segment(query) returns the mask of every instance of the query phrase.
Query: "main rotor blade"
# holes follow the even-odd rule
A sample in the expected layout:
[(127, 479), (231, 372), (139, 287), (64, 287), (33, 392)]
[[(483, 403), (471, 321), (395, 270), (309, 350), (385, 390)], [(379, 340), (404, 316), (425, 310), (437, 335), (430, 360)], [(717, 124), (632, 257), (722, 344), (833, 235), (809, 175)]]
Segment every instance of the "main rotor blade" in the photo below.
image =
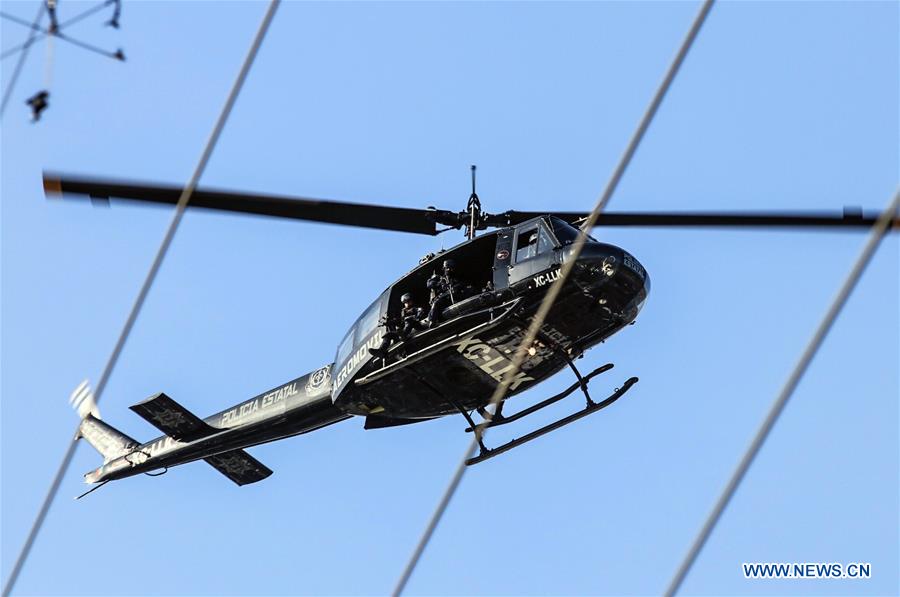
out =
[[(682, 227), (705, 228), (852, 228), (861, 229), (870, 228), (877, 220), (880, 214), (846, 210), (842, 213), (813, 211), (802, 212), (664, 212), (660, 213), (646, 212), (603, 212), (598, 218), (596, 226), (611, 227)], [(510, 226), (547, 213), (510, 211), (499, 216), (508, 219)], [(573, 212), (550, 212), (550, 213), (576, 226), (588, 217), (589, 213)], [(892, 219), (891, 228), (900, 229), (900, 216)]]
[[(198, 188), (192, 193), (188, 207), (262, 215), (344, 225), (434, 235), (438, 233), (434, 219), (435, 210), (417, 209), (342, 202), (296, 197), (229, 192)], [(176, 186), (148, 185), (99, 179), (70, 177), (45, 172), (43, 182), (46, 196), (71, 195), (103, 200), (118, 199), (176, 205), (183, 189)]]
[[(436, 222), (456, 228), (464, 224), (465, 214), (431, 209), (416, 209), (305, 198), (230, 192), (197, 188), (191, 196), (189, 207), (269, 216), (430, 235), (437, 235)], [(836, 228), (863, 229), (872, 227), (879, 214), (844, 209), (844, 213), (811, 211), (807, 212), (603, 212), (595, 226), (614, 227), (760, 228)], [(100, 179), (69, 177), (44, 173), (44, 188), (47, 195), (72, 195), (104, 200), (117, 199), (175, 205), (183, 189), (176, 186), (148, 185)], [(510, 226), (549, 213), (575, 225), (586, 219), (589, 214), (585, 212), (538, 212), (509, 211), (488, 217), (489, 226)], [(900, 216), (892, 219), (891, 228), (900, 230)]]

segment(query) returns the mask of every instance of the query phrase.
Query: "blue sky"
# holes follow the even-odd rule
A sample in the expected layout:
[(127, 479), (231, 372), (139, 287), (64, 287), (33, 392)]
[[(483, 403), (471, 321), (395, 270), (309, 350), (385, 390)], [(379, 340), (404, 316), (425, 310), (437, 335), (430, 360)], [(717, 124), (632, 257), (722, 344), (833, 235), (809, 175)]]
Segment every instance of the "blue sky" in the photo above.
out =
[[(211, 186), (417, 207), (462, 208), (468, 195), (468, 164), (479, 164), (479, 194), (487, 210), (580, 210), (592, 207), (698, 7), (695, 3), (288, 3), (279, 11), (202, 182)], [(860, 233), (601, 230), (596, 235), (637, 255), (653, 278), (653, 290), (637, 324), (587, 354), (583, 366), (617, 363), (594, 383), (597, 395), (636, 374), (641, 382), (616, 406), (469, 471), (408, 588), (411, 594), (654, 594), (665, 586), (866, 239)], [(2, 570), (5, 578), (77, 422), (65, 399), (82, 378), (98, 378), (170, 218), (168, 210), (125, 206), (101, 209), (44, 200), (40, 183), (42, 169), (178, 183), (188, 179), (265, 8), (262, 2), (126, 2), (119, 32), (101, 27), (97, 16), (70, 31), (100, 46), (123, 47), (129, 60), (121, 65), (56, 42), (50, 107), (39, 125), (30, 125), (23, 100), (43, 86), (45, 45), (36, 45), (2, 122), (2, 387)], [(276, 473), (260, 484), (238, 488), (203, 463), (112, 484), (76, 503), (83, 475), (101, 460), (88, 446), (81, 446), (17, 587), (20, 594), (62, 595), (237, 594), (380, 594), (390, 591), (466, 445), (463, 420), (445, 419), (405, 428), (365, 432), (360, 419), (249, 451)], [(610, 205), (610, 210), (879, 209), (885, 205), (900, 181), (897, 2), (735, 3), (716, 5)], [(685, 594), (898, 594), (900, 574), (898, 239), (886, 239), (683, 587)], [(106, 420), (139, 440), (156, 433), (126, 407), (162, 390), (203, 417), (329, 362), (346, 328), (375, 296), (425, 254), (460, 240), (449, 233), (437, 239), (233, 215), (188, 213), (100, 404)], [(871, 562), (874, 577), (865, 581), (747, 581), (739, 565), (754, 561)], [(497, 443), (578, 408), (576, 399), (488, 439)], [(571, 383), (563, 374), (514, 401), (526, 405)], [(3, 1), (3, 10), (28, 19), (37, 3)], [(3, 48), (23, 39), (26, 30), (3, 21)], [(63, 16), (91, 5), (63, 1)], [(12, 62), (1, 64), (4, 89)]]

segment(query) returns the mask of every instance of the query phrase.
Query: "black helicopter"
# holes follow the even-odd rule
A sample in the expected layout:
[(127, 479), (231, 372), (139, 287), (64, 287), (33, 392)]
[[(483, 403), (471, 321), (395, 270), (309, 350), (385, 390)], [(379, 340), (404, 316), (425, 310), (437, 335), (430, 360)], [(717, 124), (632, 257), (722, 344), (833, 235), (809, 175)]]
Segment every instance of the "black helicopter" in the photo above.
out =
[[(345, 334), (331, 363), (202, 420), (162, 392), (130, 408), (165, 434), (142, 444), (101, 421), (88, 386), (82, 383), (71, 398), (82, 419), (78, 433), (104, 456), (104, 464), (84, 477), (87, 483), (105, 482), (203, 459), (240, 486), (260, 481), (273, 472), (248, 454), (244, 448), (312, 431), (356, 416), (365, 417), (365, 429), (387, 428), (459, 413), (468, 423), (467, 431), (514, 422), (581, 389), (587, 403), (583, 409), (494, 449), (484, 447), (467, 465), (486, 460), (612, 404), (639, 380), (632, 376), (604, 400), (595, 403), (588, 390), (590, 380), (613, 367), (608, 363), (583, 375), (573, 363), (586, 351), (635, 321), (650, 291), (650, 277), (639, 261), (627, 251), (589, 237), (518, 373), (510, 381), (506, 398), (529, 389), (568, 366), (578, 379), (566, 390), (509, 416), (502, 412), (503, 401), (493, 416), (485, 411), (498, 384), (513, 369), (512, 358), (550, 285), (560, 276), (560, 267), (573, 255), (572, 246), (588, 214), (579, 212), (483, 212), (475, 188), (475, 170), (472, 166), (472, 191), (465, 212), (408, 208), (196, 189), (187, 206), (430, 235), (465, 227), (467, 240), (437, 255), (429, 255), (380, 294)], [(870, 228), (879, 216), (845, 209), (843, 213), (603, 213), (595, 225), (760, 228)], [(176, 205), (183, 189), (176, 187), (44, 174), (44, 190), (48, 196), (74, 195), (104, 201), (118, 199)], [(429, 304), (428, 279), (445, 274), (444, 263), (454, 260), (457, 296), (451, 296), (431, 325), (407, 334), (395, 333), (403, 295), (418, 305)], [(890, 229), (900, 229), (900, 218), (893, 216)], [(484, 420), (477, 424), (471, 415), (477, 412)]]

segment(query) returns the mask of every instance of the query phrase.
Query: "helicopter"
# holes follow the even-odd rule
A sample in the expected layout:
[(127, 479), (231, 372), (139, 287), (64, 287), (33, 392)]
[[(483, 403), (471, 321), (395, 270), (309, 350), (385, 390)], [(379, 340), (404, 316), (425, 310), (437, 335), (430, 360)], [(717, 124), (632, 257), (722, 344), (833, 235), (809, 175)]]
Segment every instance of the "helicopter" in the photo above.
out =
[[(75, 390), (70, 400), (81, 418), (78, 434), (104, 457), (103, 465), (83, 476), (87, 483), (100, 484), (140, 474), (160, 475), (171, 467), (203, 459), (239, 486), (259, 482), (273, 472), (246, 452), (245, 448), (315, 431), (352, 418), (364, 418), (364, 430), (383, 429), (460, 414), (479, 440), (480, 452), (465, 461), (469, 465), (480, 463), (612, 405), (639, 381), (630, 376), (604, 400), (594, 401), (588, 388), (592, 379), (614, 367), (610, 362), (583, 374), (575, 364), (589, 349), (634, 323), (649, 296), (650, 276), (638, 259), (624, 249), (586, 236), (582, 251), (576, 254), (572, 249), (589, 212), (513, 211), (491, 214), (483, 211), (475, 187), (475, 169), (472, 165), (472, 190), (465, 211), (419, 209), (195, 188), (187, 207), (429, 235), (464, 229), (466, 239), (452, 248), (428, 255), (376, 297), (345, 333), (330, 363), (202, 419), (161, 391), (130, 408), (164, 434), (147, 442), (138, 442), (102, 420), (86, 381)], [(685, 212), (681, 213), (603, 212), (595, 226), (770, 229), (779, 228), (869, 229), (880, 215), (846, 207), (843, 212)], [(43, 184), (47, 197), (73, 197), (105, 202), (113, 200), (177, 205), (182, 187), (44, 173)], [(569, 415), (492, 449), (484, 445), (480, 430), (514, 422), (565, 398), (580, 389), (586, 406)], [(450, 289), (447, 262), (454, 262), (453, 275), (459, 283), (436, 318), (408, 334), (396, 333), (402, 302), (434, 305), (434, 295), (429, 296), (429, 280), (442, 277)], [(512, 414), (503, 414), (505, 400), (531, 389), (567, 367), (577, 380), (563, 391)], [(565, 264), (575, 259), (571, 271), (517, 372), (512, 360), (543, 300)], [(509, 390), (493, 412), (487, 412), (493, 392), (505, 380)], [(900, 229), (900, 217), (892, 214), (890, 230)]]

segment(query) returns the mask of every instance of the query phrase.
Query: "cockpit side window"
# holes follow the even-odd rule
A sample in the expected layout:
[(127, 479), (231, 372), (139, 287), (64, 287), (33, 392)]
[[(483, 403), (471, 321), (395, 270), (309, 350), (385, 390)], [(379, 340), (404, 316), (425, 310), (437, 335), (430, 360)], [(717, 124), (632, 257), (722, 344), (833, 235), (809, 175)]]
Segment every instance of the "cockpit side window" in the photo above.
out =
[(379, 297), (360, 318), (356, 327), (357, 333), (356, 342), (361, 343), (377, 326), (380, 315), (382, 301)]
[(538, 225), (519, 231), (516, 250), (516, 262), (518, 263), (549, 251), (554, 248), (555, 244), (554, 240), (543, 226)]
[(339, 346), (335, 362), (339, 365), (347, 359), (353, 346), (354, 333), (356, 329), (354, 325), (349, 331)]
[(526, 230), (519, 231), (516, 252), (516, 263), (533, 257), (537, 255), (538, 237), (538, 228), (534, 227)]
[(554, 240), (544, 226), (538, 226), (538, 232), (539, 236), (538, 241), (537, 253), (542, 254), (553, 249), (555, 245)]

